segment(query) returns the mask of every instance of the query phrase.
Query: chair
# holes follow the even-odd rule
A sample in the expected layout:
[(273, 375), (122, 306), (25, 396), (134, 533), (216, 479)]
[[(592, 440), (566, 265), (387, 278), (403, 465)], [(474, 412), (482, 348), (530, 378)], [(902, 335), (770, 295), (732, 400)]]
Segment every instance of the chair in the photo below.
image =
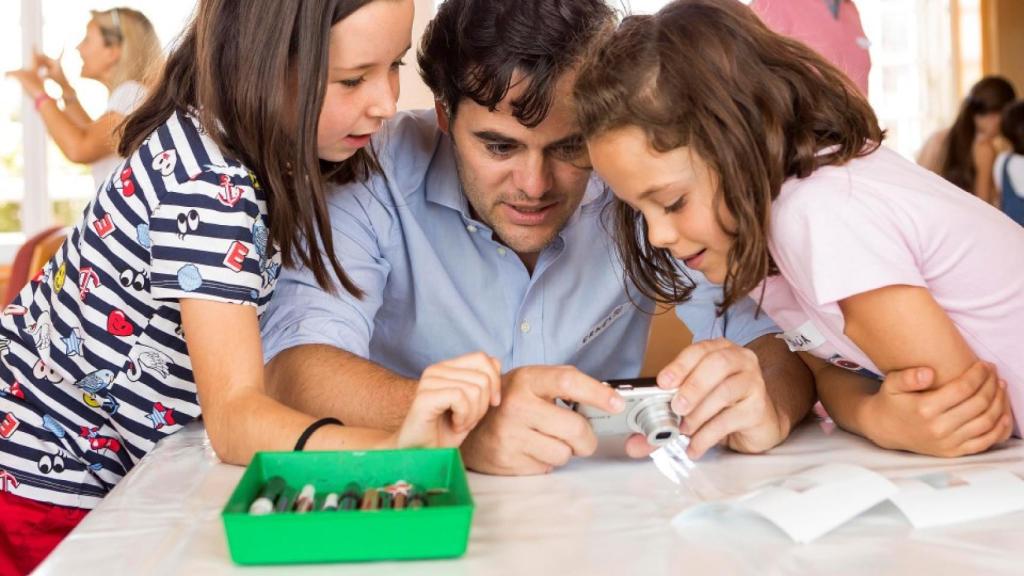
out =
[(4, 307), (11, 303), (22, 289), (57, 251), (66, 239), (68, 230), (59, 226), (46, 229), (29, 238), (19, 249), (11, 266), (10, 274), (3, 303)]

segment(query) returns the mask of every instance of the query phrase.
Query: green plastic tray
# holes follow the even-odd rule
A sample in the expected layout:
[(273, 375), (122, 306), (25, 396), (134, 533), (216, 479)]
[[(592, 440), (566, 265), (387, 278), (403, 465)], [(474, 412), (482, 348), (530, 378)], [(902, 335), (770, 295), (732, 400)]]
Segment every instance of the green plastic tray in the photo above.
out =
[[(442, 558), (459, 557), (466, 551), (474, 506), (460, 454), (455, 448), (402, 450), (310, 452), (262, 452), (256, 454), (223, 510), (222, 515), (231, 557), (237, 564), (282, 564)], [(317, 508), (327, 492), (341, 492), (347, 483), (355, 481), (363, 488), (384, 486), (405, 479), (420, 489), (447, 488), (448, 493), (429, 497), (429, 506), (421, 509), (358, 511), (317, 511), (301, 514), (292, 512), (258, 516), (248, 515), (248, 508), (268, 478), (281, 475), (294, 492), (306, 484), (314, 484), (317, 494)]]

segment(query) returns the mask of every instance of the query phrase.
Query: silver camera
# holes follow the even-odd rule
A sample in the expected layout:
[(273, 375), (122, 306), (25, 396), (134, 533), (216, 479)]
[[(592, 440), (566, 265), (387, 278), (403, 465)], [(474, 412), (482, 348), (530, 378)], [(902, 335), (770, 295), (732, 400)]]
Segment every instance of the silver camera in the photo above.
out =
[(596, 435), (605, 436), (638, 433), (645, 436), (649, 445), (658, 446), (669, 443), (679, 435), (680, 417), (672, 411), (670, 404), (676, 391), (662, 389), (658, 387), (654, 378), (636, 378), (638, 379), (613, 380), (605, 382), (619, 393), (625, 402), (625, 409), (615, 415), (594, 407), (578, 404), (573, 408), (589, 420)]

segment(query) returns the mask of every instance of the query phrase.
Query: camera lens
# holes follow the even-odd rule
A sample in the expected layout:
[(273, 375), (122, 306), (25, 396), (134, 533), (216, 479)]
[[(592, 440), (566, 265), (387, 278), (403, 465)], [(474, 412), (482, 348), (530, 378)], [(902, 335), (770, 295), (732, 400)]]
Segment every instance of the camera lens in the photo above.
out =
[(663, 401), (645, 406), (637, 412), (636, 423), (650, 445), (659, 446), (667, 443), (678, 437), (679, 417), (671, 409), (669, 403)]

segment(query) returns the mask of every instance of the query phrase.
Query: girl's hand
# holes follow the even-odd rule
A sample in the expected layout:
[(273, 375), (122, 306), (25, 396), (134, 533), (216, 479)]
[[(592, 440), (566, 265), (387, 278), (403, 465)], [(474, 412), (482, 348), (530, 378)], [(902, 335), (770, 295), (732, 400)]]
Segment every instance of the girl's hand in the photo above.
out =
[(31, 70), (24, 69), (20, 70), (8, 71), (5, 76), (16, 80), (21, 83), (23, 89), (29, 97), (33, 99), (44, 93), (43, 80), (37, 73)]
[(1008, 438), (1013, 430), (1013, 420), (1004, 382), (1000, 381), (994, 366), (979, 360), (964, 374), (936, 390), (932, 389), (934, 374), (933, 370), (921, 368), (890, 373), (880, 389), (867, 403), (864, 417), (865, 425), (871, 425), (865, 431), (871, 440), (883, 447), (942, 457), (954, 457), (979, 453)]
[(33, 68), (37, 70), (41, 69), (45, 69), (45, 77), (52, 79), (65, 90), (70, 86), (63, 70), (60, 64), (60, 56), (57, 58), (51, 58), (40, 52), (36, 51), (33, 55)]
[(457, 447), (488, 411), (490, 406), (498, 406), (500, 402), (501, 386), (500, 361), (485, 354), (478, 352), (429, 366), (421, 377), (416, 396), (400, 429), (396, 434), (394, 444), (400, 448), (417, 446), (422, 447)]
[(997, 151), (994, 143), (992, 139), (988, 139), (976, 138), (972, 146), (972, 153), (974, 164), (979, 172), (988, 169), (990, 172), (997, 156)]

